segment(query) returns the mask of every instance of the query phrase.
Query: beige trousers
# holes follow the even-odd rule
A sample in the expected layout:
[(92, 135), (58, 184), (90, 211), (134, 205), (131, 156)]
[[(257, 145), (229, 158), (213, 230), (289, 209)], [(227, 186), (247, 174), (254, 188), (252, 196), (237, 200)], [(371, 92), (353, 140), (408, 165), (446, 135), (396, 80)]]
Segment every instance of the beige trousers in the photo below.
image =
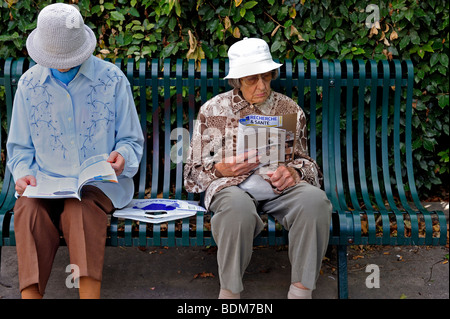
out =
[(70, 263), (79, 266), (80, 276), (88, 276), (97, 280), (101, 280), (103, 267), (107, 226), (107, 213), (113, 212), (114, 208), (110, 199), (100, 190), (93, 186), (84, 186), (81, 201), (74, 199), (41, 199), (21, 197), (16, 201), (14, 212), (14, 225), (18, 263), (20, 291), (33, 284), (38, 284), (40, 294), (43, 295), (50, 275), (54, 258), (60, 243), (60, 232), (62, 232), (69, 251)]
[(289, 232), (289, 256), (292, 268), (291, 275), (291, 283), (300, 282), (307, 288), (315, 289), (322, 261), (327, 249), (330, 227), (332, 206), (323, 190), (304, 182), (302, 182), (292, 187), (287, 189), (280, 195), (268, 201), (258, 202), (246, 192), (236, 186), (228, 187), (214, 195), (210, 206), (213, 216), (211, 221), (213, 237), (218, 247), (217, 257), (221, 289), (228, 289), (233, 293), (240, 293), (243, 289), (242, 277), (251, 259), (253, 245), (253, 240), (262, 230), (264, 225), (258, 212), (270, 214), (278, 220)]

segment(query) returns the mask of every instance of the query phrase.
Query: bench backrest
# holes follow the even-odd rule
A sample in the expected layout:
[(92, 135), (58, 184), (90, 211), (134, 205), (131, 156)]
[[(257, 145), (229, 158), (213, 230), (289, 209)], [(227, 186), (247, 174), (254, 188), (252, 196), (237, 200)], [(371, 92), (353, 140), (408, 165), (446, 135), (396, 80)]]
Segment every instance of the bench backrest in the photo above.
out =
[[(411, 61), (357, 61), (299, 60), (294, 63), (288, 59), (282, 66), (279, 78), (273, 81), (272, 88), (291, 97), (306, 111), (309, 128), (309, 146), (310, 156), (316, 159), (322, 168), (324, 175), (324, 188), (335, 209), (341, 213), (358, 212), (357, 221), (360, 211), (392, 212), (401, 218), (402, 212), (413, 212), (408, 202), (412, 201), (421, 211), (425, 211), (420, 203), (415, 184), (412, 164), (411, 125), (413, 104), (412, 95), (414, 71)], [(203, 61), (199, 66), (194, 60), (141, 60), (137, 63), (130, 59), (125, 65), (121, 60), (115, 62), (125, 73), (134, 89), (134, 93), (143, 131), (149, 137), (136, 181), (137, 197), (142, 198), (146, 195), (176, 198), (200, 199), (192, 194), (186, 194), (183, 189), (183, 157), (186, 152), (195, 117), (200, 106), (213, 96), (230, 88), (223, 78), (228, 68), (228, 60)], [(30, 66), (27, 59), (7, 59), (3, 65), (0, 77), (0, 85), (5, 86), (7, 124), (10, 119), (14, 92), (20, 75)], [(10, 173), (6, 171), (1, 201), (11, 200), (9, 195), (13, 190)], [(2, 135), (2, 146), (6, 138)], [(384, 213), (382, 219), (389, 218)], [(403, 232), (399, 225), (398, 233)], [(384, 219), (383, 224), (390, 222)]]
[[(294, 65), (287, 60), (281, 70), (281, 76), (271, 84), (274, 89), (295, 99), (308, 115), (311, 157), (317, 159), (323, 170), (325, 178), (325, 189), (334, 206), (343, 210), (355, 210), (409, 211), (408, 198), (420, 205), (414, 183), (411, 152), (411, 131), (413, 68), (411, 61), (379, 61), (299, 61)], [(155, 197), (162, 192), (162, 197), (182, 198), (182, 185), (183, 155), (188, 149), (181, 142), (184, 134), (192, 132), (192, 124), (199, 107), (213, 96), (230, 88), (223, 78), (228, 64), (218, 60), (202, 62), (200, 71), (196, 71), (194, 61), (177, 60), (174, 64), (167, 60), (160, 64), (155, 59), (148, 65), (146, 60), (141, 60), (136, 71), (136, 64), (130, 63), (126, 66), (126, 73), (133, 85), (139, 87), (138, 105), (144, 129), (148, 128), (153, 146), (151, 165), (152, 187), (151, 196)], [(177, 160), (171, 159), (171, 151), (177, 151)], [(148, 183), (142, 183), (140, 189), (140, 196)], [(398, 198), (404, 209), (396, 208)], [(148, 127), (146, 120), (152, 121)], [(186, 130), (175, 130), (182, 127)], [(406, 185), (408, 193), (403, 189)]]

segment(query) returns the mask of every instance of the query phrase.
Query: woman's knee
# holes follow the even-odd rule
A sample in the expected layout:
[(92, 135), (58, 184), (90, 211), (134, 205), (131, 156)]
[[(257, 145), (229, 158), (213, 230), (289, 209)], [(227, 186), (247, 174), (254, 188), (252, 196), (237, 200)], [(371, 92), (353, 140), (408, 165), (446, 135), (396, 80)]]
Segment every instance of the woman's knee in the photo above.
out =
[(247, 193), (243, 191), (237, 187), (229, 187), (222, 190), (214, 196), (212, 202), (210, 206), (211, 211), (215, 214), (220, 214), (224, 213), (228, 215), (236, 216), (237, 219), (239, 216), (246, 215), (246, 213), (251, 213), (256, 212), (256, 206), (254, 201), (252, 197)]
[(48, 208), (44, 200), (33, 198), (21, 197), (17, 199), (14, 208), (14, 224), (15, 228), (25, 224), (35, 224), (37, 219), (50, 219)]
[(331, 217), (332, 207), (331, 203), (327, 197), (325, 192), (319, 188), (305, 183), (304, 187), (298, 189), (296, 197), (296, 205), (290, 205), (296, 207), (291, 213), (301, 218), (305, 222), (309, 221), (315, 223), (329, 223)]
[(114, 208), (110, 199), (100, 190), (96, 187), (88, 185), (83, 188), (81, 201), (77, 199), (66, 199), (64, 206), (64, 211), (62, 215), (69, 218), (73, 215), (76, 217), (79, 215), (88, 215), (87, 218), (97, 218), (93, 216), (98, 214), (98, 218), (107, 220), (106, 214), (110, 213)]
[(256, 209), (256, 205), (252, 197), (237, 187), (229, 187), (219, 192), (214, 198), (210, 206), (210, 210), (213, 212), (213, 216), (211, 220), (212, 228), (215, 230), (226, 228), (232, 230), (236, 230), (238, 229), (250, 232), (253, 231), (259, 232), (260, 224), (262, 224)]
[(93, 223), (107, 226), (107, 214), (101, 209), (98, 206), (95, 202), (95, 200), (89, 199), (83, 199), (80, 201), (77, 199), (67, 199), (65, 202), (64, 209), (61, 215), (61, 223), (70, 223), (76, 221), (82, 224), (88, 225)]
[(309, 211), (314, 212), (318, 215), (321, 215), (327, 218), (331, 217), (332, 206), (330, 201), (323, 190), (313, 186), (310, 186), (304, 199), (306, 207), (305, 209)]

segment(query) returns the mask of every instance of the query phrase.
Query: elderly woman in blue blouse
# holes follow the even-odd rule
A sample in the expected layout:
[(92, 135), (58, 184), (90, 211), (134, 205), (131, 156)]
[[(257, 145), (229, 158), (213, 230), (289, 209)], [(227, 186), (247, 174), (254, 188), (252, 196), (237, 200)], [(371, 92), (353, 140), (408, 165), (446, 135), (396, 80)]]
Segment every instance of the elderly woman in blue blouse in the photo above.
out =
[[(81, 15), (75, 6), (59, 3), (46, 6), (38, 16), (36, 29), (29, 36), (26, 44), (29, 55), (37, 64), (28, 70), (20, 79), (15, 97), (11, 126), (7, 144), (8, 166), (14, 177), (19, 197), (15, 205), (15, 231), (19, 271), (19, 283), (22, 298), (42, 298), (51, 271), (53, 260), (59, 244), (59, 234), (61, 230), (69, 250), (71, 264), (77, 265), (79, 270), (79, 298), (99, 298), (106, 236), (107, 214), (128, 204), (133, 197), (134, 189), (132, 178), (137, 171), (142, 154), (143, 138), (129, 82), (119, 68), (92, 55), (96, 45), (96, 38), (91, 29), (85, 25)], [(106, 153), (110, 155), (108, 159), (118, 178), (118, 183), (93, 183), (83, 189), (81, 200), (75, 199), (40, 199), (21, 196), (28, 185), (36, 186), (36, 175), (39, 171), (54, 177), (77, 177), (82, 162), (89, 157)]]

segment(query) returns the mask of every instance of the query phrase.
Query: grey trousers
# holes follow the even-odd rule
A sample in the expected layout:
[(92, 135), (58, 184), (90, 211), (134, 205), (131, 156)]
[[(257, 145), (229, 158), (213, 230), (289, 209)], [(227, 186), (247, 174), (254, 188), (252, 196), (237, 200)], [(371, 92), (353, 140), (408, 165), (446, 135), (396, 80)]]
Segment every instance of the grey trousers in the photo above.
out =
[(322, 261), (328, 244), (332, 206), (324, 191), (305, 182), (300, 183), (287, 189), (278, 196), (268, 201), (259, 202), (246, 192), (236, 186), (227, 187), (214, 195), (209, 208), (213, 213), (211, 224), (213, 236), (218, 248), (217, 256), (219, 277), (221, 288), (229, 290), (233, 293), (240, 293), (243, 289), (242, 277), (251, 259), (253, 247), (253, 240), (263, 229), (264, 225), (258, 212), (270, 214), (289, 231), (289, 257), (291, 264), (291, 283), (300, 282), (307, 288), (315, 289)]

